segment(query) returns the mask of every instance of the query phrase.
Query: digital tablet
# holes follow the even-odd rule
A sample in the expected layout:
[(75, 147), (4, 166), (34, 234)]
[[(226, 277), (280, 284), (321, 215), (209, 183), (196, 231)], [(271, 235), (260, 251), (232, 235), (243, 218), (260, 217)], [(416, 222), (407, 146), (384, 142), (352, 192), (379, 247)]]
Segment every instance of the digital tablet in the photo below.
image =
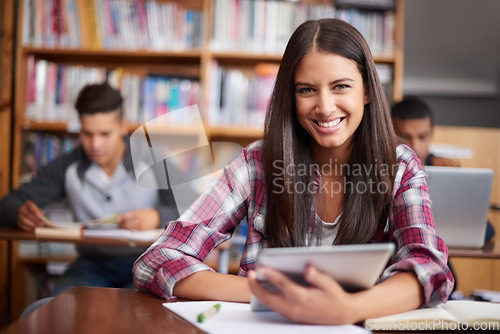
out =
[[(380, 276), (395, 249), (394, 243), (382, 243), (380, 244), (344, 245), (332, 246), (277, 248), (264, 248), (259, 252), (256, 264), (256, 268), (263, 265), (276, 269), (284, 273), (298, 284), (309, 285), (303, 277), (307, 264), (312, 264), (317, 268), (328, 273), (347, 291), (358, 291), (372, 287)], [(253, 311), (269, 310), (252, 295), (251, 302), (251, 307)], [(258, 276), (258, 280), (270, 291), (278, 292), (280, 291), (263, 277)]]

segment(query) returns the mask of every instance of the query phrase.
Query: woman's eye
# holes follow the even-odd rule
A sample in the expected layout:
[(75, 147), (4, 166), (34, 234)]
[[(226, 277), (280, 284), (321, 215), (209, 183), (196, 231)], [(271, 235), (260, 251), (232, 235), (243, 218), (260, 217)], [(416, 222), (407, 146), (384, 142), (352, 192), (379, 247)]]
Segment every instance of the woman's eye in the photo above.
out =
[(299, 89), (298, 88), (298, 93), (301, 94), (305, 94), (314, 92), (314, 90), (312, 88), (308, 87), (304, 87)]
[(341, 90), (349, 88), (350, 86), (346, 84), (339, 84), (335, 86), (334, 89), (337, 90)]

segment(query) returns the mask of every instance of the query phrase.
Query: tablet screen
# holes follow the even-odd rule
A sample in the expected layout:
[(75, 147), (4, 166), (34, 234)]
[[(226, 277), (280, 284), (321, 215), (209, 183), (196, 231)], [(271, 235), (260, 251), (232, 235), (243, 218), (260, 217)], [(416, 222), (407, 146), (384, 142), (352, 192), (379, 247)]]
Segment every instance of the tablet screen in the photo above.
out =
[[(308, 284), (303, 275), (308, 264), (312, 264), (317, 268), (328, 273), (347, 291), (359, 291), (373, 286), (379, 278), (395, 248), (394, 244), (390, 243), (376, 244), (348, 245), (307, 247), (279, 248), (265, 248), (260, 251), (257, 259), (256, 268), (263, 265), (279, 270), (284, 273), (294, 281), (299, 284), (307, 286)], [(258, 277), (259, 281), (269, 290), (274, 292), (280, 291), (263, 277)], [(251, 304), (253, 310), (262, 309), (262, 305), (253, 296)]]

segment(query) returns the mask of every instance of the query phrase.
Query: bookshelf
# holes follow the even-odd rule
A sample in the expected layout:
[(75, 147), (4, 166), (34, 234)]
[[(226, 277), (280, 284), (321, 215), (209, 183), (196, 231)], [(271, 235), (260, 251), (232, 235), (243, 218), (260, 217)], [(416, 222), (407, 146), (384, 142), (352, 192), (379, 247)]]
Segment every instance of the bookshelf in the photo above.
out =
[[(64, 35), (64, 27), (68, 20), (57, 16), (56, 24), (52, 25), (58, 34), (43, 28), (42, 16), (37, 14), (33, 25), (27, 24), (26, 19), (34, 7), (24, 7), (37, 1), (23, 0), (18, 2), (18, 21), (17, 26), (15, 98), (13, 116), (13, 142), (12, 187), (20, 186), (23, 155), (23, 135), (33, 132), (58, 136), (75, 135), (76, 129), (73, 118), (44, 117), (44, 110), (33, 118), (32, 106), (37, 96), (32, 90), (37, 81), (33, 76), (33, 64), (45, 62), (43, 66), (57, 68), (62, 65), (67, 68), (82, 66), (87, 69), (101, 68), (101, 73), (111, 72), (118, 77), (123, 72), (131, 75), (132, 81), (136, 86), (150, 76), (193, 80), (199, 83), (198, 105), (204, 122), (205, 131), (209, 141), (225, 141), (234, 142), (244, 146), (263, 136), (263, 110), (257, 108), (251, 112), (243, 110), (243, 120), (235, 121), (230, 106), (221, 117), (217, 106), (221, 106), (221, 101), (214, 101), (214, 97), (220, 95), (221, 88), (215, 79), (216, 75), (244, 76), (248, 86), (259, 84), (259, 80), (268, 80), (266, 69), (262, 75), (258, 74), (263, 64), (269, 68), (279, 65), (284, 45), (300, 20), (310, 14), (316, 17), (330, 11), (346, 16), (367, 12), (380, 16), (377, 20), (390, 20), (390, 46), (374, 54), (376, 63), (388, 68), (388, 95), (397, 100), (402, 99), (404, 17), (404, 0), (395, 0), (395, 9), (387, 10), (369, 10), (343, 7), (331, 11), (332, 0), (269, 1), (231, 0), (159, 0), (153, 3), (157, 10), (150, 13), (144, 12), (138, 16), (157, 22), (157, 14), (177, 12), (177, 19), (190, 10), (197, 11), (204, 18), (191, 29), (200, 32), (191, 44), (180, 41), (169, 46), (167, 42), (155, 40), (157, 44), (141, 41), (140, 33), (132, 33), (130, 44), (123, 44), (123, 36), (117, 34), (110, 38), (103, 38), (94, 27), (107, 20), (102, 14), (107, 12), (111, 3), (131, 3), (150, 4), (152, 0), (134, 2), (126, 0), (113, 2), (106, 0), (65, 0), (45, 1), (45, 5), (52, 3), (74, 4), (73, 21), (78, 21), (83, 17), (88, 17), (82, 25), (80, 45), (74, 40), (75, 28), (68, 28), (69, 37)], [(164, 129), (168, 134), (185, 135), (191, 133), (189, 123), (181, 123)], [(82, 10), (83, 3), (101, 4), (98, 16), (92, 16), (88, 8)], [(131, 122), (130, 132), (153, 117)], [(231, 38), (240, 37), (225, 43), (227, 31), (235, 31)], [(117, 26), (128, 12), (118, 12)], [(229, 263), (229, 272), (237, 272), (237, 265)], [(279, 36), (280, 40), (276, 43), (268, 36)], [(259, 10), (266, 10), (268, 15), (257, 15)], [(240, 13), (254, 13), (250, 22), (248, 16)], [(286, 25), (277, 17), (287, 17)], [(253, 36), (251, 42), (246, 43), (246, 36)], [(37, 88), (49, 86), (45, 81)], [(229, 21), (227, 26), (221, 25), (221, 21)], [(43, 96), (53, 94), (44, 90)], [(158, 26), (153, 35), (158, 37)], [(131, 98), (124, 93), (126, 100)]]
[[(357, 20), (362, 17), (376, 14), (379, 22), (386, 20), (390, 29), (383, 38), (392, 40), (387, 45), (373, 42), (374, 57), (377, 64), (388, 67), (389, 93), (393, 100), (398, 100), (402, 97), (404, 0), (396, 0), (394, 9), (387, 10), (340, 7), (333, 7), (329, 0), (302, 0), (297, 2), (275, 1), (262, 2), (234, 0), (143, 1), (140, 8), (135, 5), (117, 9), (114, 30), (110, 28), (105, 14), (114, 10), (109, 0), (88, 1), (104, 9), (92, 17), (93, 7), (84, 8), (85, 0), (64, 0), (66, 14), (52, 18), (55, 31), (48, 31), (43, 24), (43, 18), (39, 13), (30, 21), (28, 17), (37, 11), (32, 6), (23, 7), (34, 2), (27, 0), (19, 2), (16, 75), (14, 125), (14, 151), (12, 181), (14, 188), (20, 184), (23, 134), (29, 131), (60, 133), (72, 132), (72, 122), (65, 119), (53, 119), (33, 118), (29, 111), (30, 86), (35, 80), (30, 75), (33, 62), (46, 62), (67, 67), (81, 66), (109, 71), (119, 68), (142, 79), (151, 74), (174, 78), (189, 78), (199, 83), (200, 90), (197, 102), (203, 119), (209, 141), (229, 141), (245, 145), (263, 136), (264, 109), (245, 111), (248, 115), (237, 121), (234, 110), (234, 101), (229, 101), (224, 116), (217, 115), (217, 106), (225, 101), (214, 101), (214, 96), (222, 94), (216, 84), (214, 65), (227, 74), (234, 71), (235, 76), (246, 76), (249, 81), (244, 85), (254, 85), (255, 68), (263, 64), (279, 65), (282, 50), (291, 33), (302, 20), (328, 14), (349, 20)], [(179, 31), (169, 31), (167, 26), (150, 28), (159, 22), (161, 14), (176, 15)], [(124, 25), (123, 16), (135, 12), (137, 19), (131, 26)], [(172, 38), (173, 42), (157, 40), (159, 30)], [(80, 20), (79, 30), (74, 28), (78, 25), (65, 24), (69, 19)], [(144, 120), (134, 120), (130, 130), (137, 128)], [(144, 22), (148, 24), (149, 40), (145, 34)], [(85, 20), (81, 20), (83, 14), (92, 16)], [(129, 42), (121, 32), (129, 33)], [(365, 27), (366, 23), (358, 27), (362, 32)], [(258, 15), (259, 11), (265, 11), (266, 15)], [(126, 4), (131, 2), (125, 1), (115, 3)], [(160, 14), (152, 14), (156, 9)], [(249, 17), (246, 12), (254, 13)], [(186, 38), (178, 38), (179, 34)]]

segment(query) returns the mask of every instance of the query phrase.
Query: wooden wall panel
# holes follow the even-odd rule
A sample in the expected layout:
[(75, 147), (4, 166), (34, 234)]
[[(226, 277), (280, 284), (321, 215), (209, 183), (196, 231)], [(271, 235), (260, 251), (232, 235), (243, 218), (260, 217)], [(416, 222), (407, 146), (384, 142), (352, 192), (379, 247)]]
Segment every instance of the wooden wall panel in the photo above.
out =
[(450, 261), (453, 267), (457, 281), (457, 289), (467, 295), (471, 293), (475, 289), (481, 289), (492, 290), (494, 286), (493, 283), (494, 277), (493, 268), (494, 260), (489, 259), (467, 258), (451, 258)]
[(496, 203), (500, 203), (500, 129), (492, 128), (464, 127), (446, 126), (435, 126), (433, 143), (456, 145), (469, 148), (473, 150), (473, 157), (470, 159), (459, 159), (461, 166), (465, 167), (480, 168), (492, 168), (495, 172), (491, 201)]
[(0, 1), (0, 94), (0, 198), (7, 194), (10, 189), (10, 169), (11, 139), (12, 91), (11, 87), (12, 77), (11, 71), (12, 65), (14, 10), (14, 4), (12, 0)]

